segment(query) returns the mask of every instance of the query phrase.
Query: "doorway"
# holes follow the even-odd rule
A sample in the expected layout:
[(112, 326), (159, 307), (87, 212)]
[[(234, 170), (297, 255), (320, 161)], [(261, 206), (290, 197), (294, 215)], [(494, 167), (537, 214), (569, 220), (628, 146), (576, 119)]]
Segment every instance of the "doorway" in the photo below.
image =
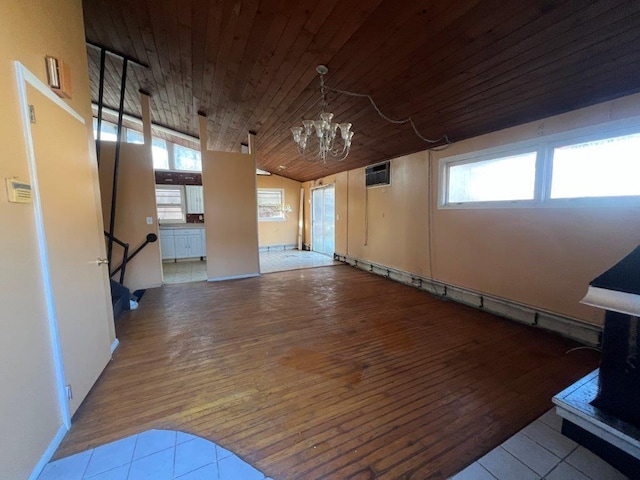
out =
[(335, 249), (335, 186), (334, 184), (317, 188), (312, 190), (312, 250), (329, 256), (333, 256)]

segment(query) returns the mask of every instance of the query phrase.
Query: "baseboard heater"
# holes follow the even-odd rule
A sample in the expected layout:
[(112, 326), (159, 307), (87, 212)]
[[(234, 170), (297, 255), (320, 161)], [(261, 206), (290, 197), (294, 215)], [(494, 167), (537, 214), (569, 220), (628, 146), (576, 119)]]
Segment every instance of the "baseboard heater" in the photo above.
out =
[(599, 347), (601, 345), (602, 327), (585, 323), (579, 320), (564, 316), (509, 300), (438, 281), (394, 268), (359, 259), (347, 255), (335, 254), (333, 259), (360, 269), (428, 292), (453, 301), (487, 311), (496, 315), (529, 325), (551, 331), (589, 346)]
[(259, 248), (259, 252), (262, 253), (262, 252), (279, 251), (292, 250), (297, 249), (297, 245), (293, 244), (281, 244), (277, 245), (273, 245), (261, 246)]

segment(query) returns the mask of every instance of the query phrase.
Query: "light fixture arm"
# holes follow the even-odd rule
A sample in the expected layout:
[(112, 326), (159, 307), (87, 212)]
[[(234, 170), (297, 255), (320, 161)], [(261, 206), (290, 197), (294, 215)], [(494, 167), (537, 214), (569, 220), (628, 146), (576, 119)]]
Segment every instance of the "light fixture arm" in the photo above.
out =
[(350, 123), (338, 123), (332, 122), (334, 114), (327, 112), (326, 89), (323, 76), (329, 71), (325, 65), (319, 65), (316, 69), (320, 77), (321, 110), (317, 120), (302, 120), (303, 127), (295, 127), (291, 129), (298, 152), (305, 159), (311, 161), (321, 161), (325, 164), (328, 159), (340, 161), (346, 158), (349, 152), (353, 135)]

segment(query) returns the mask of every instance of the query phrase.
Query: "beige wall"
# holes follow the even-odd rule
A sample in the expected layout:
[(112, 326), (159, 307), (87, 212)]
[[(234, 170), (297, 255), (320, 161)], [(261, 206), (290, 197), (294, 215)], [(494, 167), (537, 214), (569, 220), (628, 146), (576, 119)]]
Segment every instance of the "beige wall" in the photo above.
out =
[[(129, 250), (130, 255), (143, 242), (149, 233), (154, 233), (159, 236), (155, 192), (155, 179), (151, 149), (149, 145), (121, 143), (116, 213), (115, 236), (130, 245)], [(149, 244), (127, 265), (124, 284), (132, 291), (160, 286), (162, 282), (162, 267), (159, 240)], [(115, 156), (115, 142), (101, 142), (100, 187), (102, 194), (102, 208), (105, 230), (109, 227), (110, 221), (113, 167)], [(123, 248), (114, 243), (112, 262), (114, 268), (121, 264)], [(150, 225), (146, 223), (146, 217), (151, 217), (154, 222)], [(113, 279), (119, 280), (118, 273)]]
[[(36, 235), (33, 205), (9, 204), (3, 186), (0, 195), (0, 222), (3, 232), (0, 238), (2, 257), (0, 272), (0, 294), (2, 333), (0, 339), (3, 367), (0, 372), (0, 430), (2, 438), (0, 451), (0, 478), (23, 479), (28, 477), (61, 426), (52, 361), (52, 353)], [(68, 103), (87, 120), (87, 141), (90, 142), (91, 114), (81, 0), (54, 0), (26, 2), (19, 0), (6, 0), (0, 3), (0, 104), (0, 142), (3, 146), (3, 153), (0, 157), (0, 179), (17, 176), (25, 180), (30, 179), (22, 130), (13, 61), (18, 60), (42, 80), (46, 81), (44, 58), (47, 54), (60, 56), (68, 63), (71, 71), (74, 95)], [(65, 176), (61, 168), (61, 186)]]
[(297, 245), (300, 193), (301, 183), (293, 180), (276, 175), (264, 176), (266, 175), (257, 175), (257, 188), (263, 188), (284, 189), (285, 203), (291, 206), (292, 211), (285, 215), (286, 221), (258, 221), (259, 247), (266, 247), (276, 245)]
[[(207, 150), (206, 118), (200, 117), (200, 131), (202, 166), (202, 174), (204, 205), (206, 214), (205, 223), (207, 262), (207, 276), (209, 280), (221, 280), (258, 275), (260, 270), (258, 248), (256, 173), (255, 153), (244, 154), (240, 153), (216, 152)], [(250, 137), (250, 146), (253, 141)]]
[[(591, 279), (621, 258), (639, 243), (640, 235), (640, 207), (620, 206), (557, 208), (437, 209), (438, 166), (439, 158), (465, 153), (628, 117), (640, 114), (640, 94), (460, 142), (443, 151), (431, 154), (425, 151), (391, 160), (392, 181), (390, 186), (365, 189), (363, 168), (304, 184), (306, 189), (315, 184), (336, 182), (337, 224), (336, 252), (426, 276), (432, 275), (438, 280), (547, 310), (594, 324), (602, 324), (602, 312), (579, 303)], [(308, 213), (305, 207), (305, 243), (309, 240)]]

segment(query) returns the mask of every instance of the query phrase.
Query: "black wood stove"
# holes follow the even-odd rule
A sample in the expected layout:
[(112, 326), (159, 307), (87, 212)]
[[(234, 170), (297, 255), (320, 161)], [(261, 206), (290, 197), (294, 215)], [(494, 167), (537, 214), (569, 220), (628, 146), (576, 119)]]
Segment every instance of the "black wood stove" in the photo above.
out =
[(593, 280), (582, 303), (602, 308), (606, 311), (602, 343), (602, 361), (599, 369), (559, 394), (554, 399), (558, 413), (563, 419), (563, 433), (596, 453), (631, 478), (640, 478), (640, 248), (639, 246), (617, 264)]

